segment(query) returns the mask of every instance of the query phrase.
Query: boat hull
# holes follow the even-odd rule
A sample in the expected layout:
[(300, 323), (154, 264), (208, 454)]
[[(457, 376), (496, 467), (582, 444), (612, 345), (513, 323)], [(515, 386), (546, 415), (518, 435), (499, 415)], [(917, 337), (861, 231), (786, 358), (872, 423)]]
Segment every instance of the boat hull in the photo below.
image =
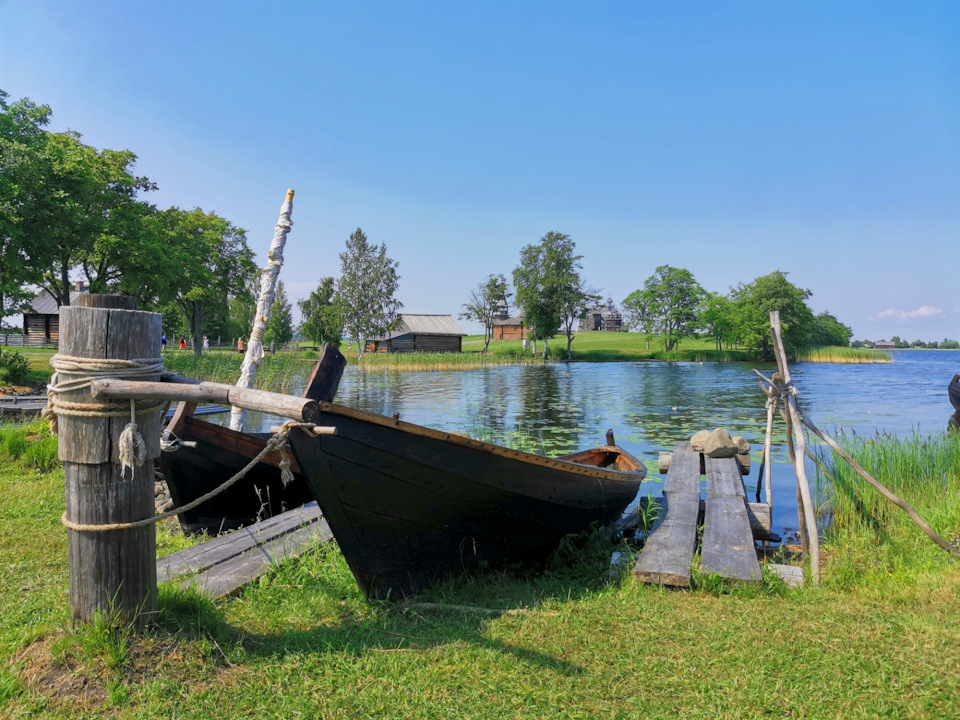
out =
[[(578, 465), (499, 447), (322, 402), (322, 424), (336, 426), (336, 434), (314, 437), (298, 431), (291, 432), (290, 445), (360, 587), (369, 597), (397, 599), (419, 591), (441, 577), (478, 566), (543, 560), (550, 555), (563, 537), (617, 520), (635, 497), (644, 474), (642, 466), (633, 459), (632, 472)], [(618, 457), (630, 456), (616, 448), (605, 448), (596, 457), (615, 465)]]
[[(186, 505), (223, 484), (243, 468), (264, 449), (270, 435), (241, 433), (193, 418), (187, 418), (181, 431), (182, 436), (195, 443), (195, 447), (180, 447), (177, 451), (161, 454), (161, 466), (175, 507)], [(283, 484), (278, 466), (282, 456), (274, 451), (267, 456), (234, 485), (193, 509), (179, 514), (182, 529), (187, 533), (205, 532), (211, 535), (235, 529), (279, 514), (311, 501), (313, 496), (298, 466), (293, 465), (294, 479), (287, 487)]]
[(954, 408), (957, 413), (960, 413), (960, 374), (955, 374), (955, 375), (948, 386), (948, 393), (949, 399)]

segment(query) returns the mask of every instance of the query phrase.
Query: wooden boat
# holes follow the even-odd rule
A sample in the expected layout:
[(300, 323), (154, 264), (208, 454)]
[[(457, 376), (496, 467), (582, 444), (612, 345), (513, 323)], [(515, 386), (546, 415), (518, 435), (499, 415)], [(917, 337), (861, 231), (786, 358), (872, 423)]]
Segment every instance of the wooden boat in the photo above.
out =
[(644, 465), (614, 444), (610, 432), (608, 445), (554, 459), (517, 451), (323, 401), (319, 424), (336, 427), (336, 434), (316, 436), (297, 430), (290, 433), (289, 444), (359, 585), (368, 597), (397, 599), (419, 591), (437, 579), (470, 567), (547, 559), (563, 537), (618, 520), (634, 498), (645, 475)]
[[(167, 427), (176, 438), (187, 443), (174, 452), (161, 453), (161, 465), (174, 505), (178, 507), (189, 503), (224, 483), (244, 467), (264, 449), (270, 434), (240, 432), (193, 417), (196, 403), (181, 403)], [(180, 525), (186, 533), (206, 532), (216, 534), (248, 525), (262, 519), (275, 516), (313, 500), (313, 495), (295, 459), (291, 466), (295, 480), (285, 487), (279, 469), (280, 453), (272, 452), (251, 469), (247, 475), (225, 491), (193, 509), (179, 514)], [(326, 345), (304, 391), (303, 396), (315, 400), (332, 400), (346, 364), (345, 358), (333, 347)]]
[(948, 393), (949, 399), (954, 408), (957, 413), (960, 413), (960, 374), (955, 374), (948, 386)]

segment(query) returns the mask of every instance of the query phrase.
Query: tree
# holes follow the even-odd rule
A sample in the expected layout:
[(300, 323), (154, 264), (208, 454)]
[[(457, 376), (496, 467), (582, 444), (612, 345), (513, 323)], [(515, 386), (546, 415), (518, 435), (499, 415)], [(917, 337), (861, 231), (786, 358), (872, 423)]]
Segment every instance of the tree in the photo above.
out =
[[(69, 275), (74, 268), (82, 267), (94, 292), (134, 288), (168, 263), (161, 246), (154, 245), (150, 254), (139, 248), (146, 218), (153, 209), (136, 201), (137, 193), (157, 188), (148, 178), (133, 176), (132, 168), (137, 158), (131, 151), (98, 150), (82, 143), (80, 134), (71, 131), (62, 133), (44, 133), (42, 141), (37, 144), (30, 201), (24, 209), (23, 226), (28, 240), (40, 249), (36, 260), (44, 266), (33, 268), (42, 272), (42, 285), (57, 301), (58, 305), (69, 305), (71, 286)], [(119, 279), (126, 275), (126, 288), (118, 288)]]
[(725, 343), (728, 349), (735, 339), (734, 329), (735, 323), (733, 303), (728, 297), (709, 291), (706, 295), (700, 319), (703, 327), (715, 341), (717, 350), (722, 350)]
[(536, 340), (544, 340), (543, 356), (547, 356), (547, 340), (555, 335), (563, 326), (567, 337), (568, 360), (571, 354), (573, 320), (580, 318), (588, 304), (599, 300), (599, 296), (591, 289), (587, 288), (580, 274), (582, 256), (574, 255), (575, 243), (565, 234), (551, 231), (542, 237), (539, 243), (526, 246), (521, 251), (520, 265), (513, 270), (513, 283), (516, 289), (516, 302), (522, 311), (529, 338), (533, 340), (536, 353)]
[(51, 112), (49, 105), (38, 106), (25, 98), (11, 104), (7, 103), (8, 94), (0, 89), (0, 327), (7, 317), (23, 312), (34, 294), (29, 287), (40, 283), (43, 269), (50, 260), (46, 244), (35, 242), (28, 219), (36, 194), (37, 156), (44, 139), (43, 127), (48, 123)]
[(335, 301), (335, 283), (333, 277), (324, 277), (320, 282), (316, 290), (312, 291), (306, 299), (298, 301), (298, 305), (301, 312), (300, 332), (303, 337), (313, 341), (318, 346), (324, 343), (328, 343), (335, 347), (340, 348), (343, 326), (343, 322), (340, 315), (340, 310)]
[(460, 319), (474, 320), (481, 323), (484, 328), (484, 347), (481, 355), (486, 355), (493, 335), (493, 324), (498, 316), (500, 303), (505, 303), (511, 295), (507, 290), (507, 280), (502, 274), (496, 275), (491, 274), (485, 283), (479, 284), (477, 288), (469, 292), (468, 302), (463, 304), (464, 311), (460, 315)]
[(813, 294), (808, 290), (798, 288), (787, 280), (787, 273), (778, 270), (758, 278), (748, 284), (741, 284), (731, 292), (735, 308), (735, 323), (737, 339), (746, 347), (752, 350), (765, 360), (774, 358), (769, 315), (772, 310), (779, 310), (783, 330), (782, 337), (788, 356), (795, 356), (798, 350), (810, 345), (815, 319), (805, 301)]
[(643, 295), (643, 291), (638, 289), (632, 292), (624, 299), (622, 306), (624, 314), (623, 327), (627, 330), (636, 330), (645, 334), (646, 348), (650, 350), (650, 340), (655, 331), (655, 318), (650, 314), (648, 305)]
[[(852, 329), (839, 321), (836, 317), (826, 311), (817, 315), (814, 319), (813, 335), (812, 339), (813, 345), (826, 346), (848, 346), (852, 335)], [(899, 337), (892, 340), (896, 346), (899, 342)]]
[(240, 293), (252, 280), (257, 270), (253, 260), (253, 254), (246, 242), (245, 231), (213, 213), (206, 213), (198, 207), (188, 212), (175, 207), (156, 213), (153, 220), (158, 226), (155, 230), (162, 235), (166, 244), (169, 264), (177, 269), (176, 276), (160, 292), (159, 303), (174, 302), (186, 318), (196, 355), (201, 353), (205, 314), (209, 309), (216, 309), (217, 316), (227, 317), (227, 298)]
[(706, 293), (688, 270), (664, 265), (658, 267), (654, 274), (645, 281), (644, 288), (628, 296), (630, 303), (628, 310), (631, 314), (644, 319), (647, 328), (651, 328), (663, 338), (665, 350), (669, 352), (677, 348), (682, 338), (692, 335), (699, 321), (699, 315)]
[(402, 304), (395, 296), (400, 279), (397, 270), (398, 264), (386, 255), (386, 245), (373, 246), (359, 227), (347, 240), (345, 252), (340, 254), (341, 264), (341, 276), (337, 285), (336, 300), (341, 312), (345, 333), (357, 341), (358, 359), (362, 357), (367, 339), (384, 335), (389, 331)]
[(601, 297), (594, 289), (587, 287), (582, 275), (581, 255), (574, 255), (575, 243), (568, 235), (550, 231), (541, 240), (543, 252), (546, 291), (549, 302), (558, 317), (567, 339), (567, 351), (568, 361), (572, 360), (573, 324), (583, 317), (587, 307), (600, 301)]
[(293, 327), (292, 306), (287, 298), (283, 282), (278, 280), (273, 303), (270, 309), (270, 316), (264, 336), (264, 343), (268, 344), (273, 343), (282, 344), (290, 341), (293, 337)]

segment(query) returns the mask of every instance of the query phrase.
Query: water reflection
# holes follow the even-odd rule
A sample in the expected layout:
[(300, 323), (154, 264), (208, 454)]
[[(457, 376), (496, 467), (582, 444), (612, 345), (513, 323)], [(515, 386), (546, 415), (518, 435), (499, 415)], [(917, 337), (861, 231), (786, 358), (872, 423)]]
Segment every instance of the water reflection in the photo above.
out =
[[(347, 368), (335, 402), (388, 416), (398, 412), (405, 421), (465, 433), (480, 426), (505, 434), (520, 428), (539, 434), (549, 455), (596, 444), (611, 427), (619, 444), (646, 463), (650, 476), (641, 493), (659, 493), (657, 455), (698, 430), (725, 426), (733, 435), (742, 435), (751, 443), (754, 469), (746, 479), (749, 495), (753, 495), (765, 427), (765, 398), (752, 371), (755, 367), (768, 376), (775, 370), (771, 364), (646, 362), (640, 363), (575, 363), (543, 367), (507, 366), (474, 371), (401, 373), (360, 371), (354, 366)], [(824, 431), (836, 436), (838, 426), (866, 437), (878, 432), (907, 434), (916, 430), (927, 432), (943, 428), (943, 415), (950, 407), (943, 387), (960, 363), (959, 351), (897, 351), (894, 364), (872, 365), (796, 364), (792, 369), (801, 407)], [(775, 420), (774, 453), (774, 531), (783, 533), (785, 527), (796, 527), (796, 480), (786, 452), (782, 419)], [(278, 423), (249, 414), (247, 430)], [(949, 427), (960, 427), (960, 417), (954, 415)]]

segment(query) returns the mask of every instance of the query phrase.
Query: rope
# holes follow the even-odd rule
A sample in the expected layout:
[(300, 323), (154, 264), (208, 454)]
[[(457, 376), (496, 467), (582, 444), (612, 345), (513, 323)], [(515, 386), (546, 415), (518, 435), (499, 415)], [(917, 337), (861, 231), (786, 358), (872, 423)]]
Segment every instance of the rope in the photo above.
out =
[(286, 451), (285, 442), (290, 430), (294, 428), (311, 428), (316, 426), (312, 423), (304, 423), (290, 420), (283, 424), (279, 432), (272, 437), (261, 451), (243, 468), (227, 481), (204, 495), (187, 504), (158, 515), (136, 521), (95, 525), (91, 525), (75, 523), (67, 519), (65, 511), (61, 518), (62, 524), (69, 529), (80, 532), (99, 532), (128, 529), (147, 526), (192, 509), (229, 488), (247, 475), (249, 471), (259, 463), (261, 459), (274, 450), (279, 450), (283, 456), (280, 464), (287, 463), (287, 470), (291, 481), (293, 476), (289, 469), (290, 461)]

